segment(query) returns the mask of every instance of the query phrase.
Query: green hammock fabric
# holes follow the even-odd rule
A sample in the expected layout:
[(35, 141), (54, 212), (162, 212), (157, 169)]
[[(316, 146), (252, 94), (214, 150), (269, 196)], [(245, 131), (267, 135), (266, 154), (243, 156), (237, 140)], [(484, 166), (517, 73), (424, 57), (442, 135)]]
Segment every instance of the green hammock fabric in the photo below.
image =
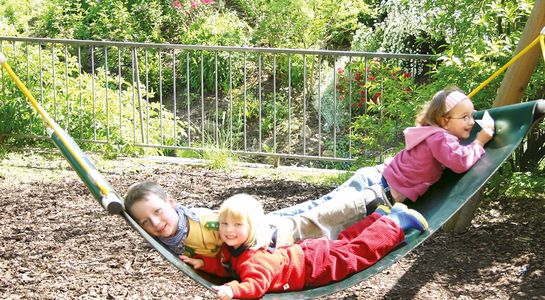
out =
[[(317, 288), (293, 292), (267, 294), (263, 299), (298, 299), (313, 298), (334, 293), (355, 285), (382, 271), (404, 256), (433, 234), (469, 200), (487, 181), (500, 167), (519, 145), (532, 126), (541, 120), (545, 113), (545, 100), (538, 100), (529, 102), (490, 109), (489, 112), (495, 121), (496, 134), (492, 141), (486, 145), (486, 154), (477, 164), (464, 174), (456, 174), (448, 170), (444, 174), (439, 182), (435, 184), (415, 203), (410, 206), (423, 214), (429, 222), (430, 230), (418, 236), (408, 236), (407, 241), (374, 265), (341, 281)], [(61, 151), (98, 201), (104, 203), (100, 191), (94, 182), (84, 170), (88, 169), (98, 172), (75, 143), (64, 131), (52, 133), (52, 138)], [(121, 216), (158, 251), (171, 263), (195, 281), (209, 289), (212, 285), (221, 284), (225, 280), (202, 272), (196, 272), (193, 268), (179, 260), (177, 256), (164, 245), (144, 231), (125, 211), (121, 211)], [(87, 168), (82, 168), (67, 148), (75, 149), (74, 154), (82, 156)], [(62, 134), (72, 145), (64, 145), (57, 136)], [(124, 201), (113, 191), (109, 197), (117, 198), (120, 204)], [(473, 140), (479, 126), (475, 126), (471, 136), (468, 140)], [(101, 184), (106, 184), (112, 192), (111, 186), (104, 180)], [(477, 119), (481, 116), (483, 112), (477, 112)]]

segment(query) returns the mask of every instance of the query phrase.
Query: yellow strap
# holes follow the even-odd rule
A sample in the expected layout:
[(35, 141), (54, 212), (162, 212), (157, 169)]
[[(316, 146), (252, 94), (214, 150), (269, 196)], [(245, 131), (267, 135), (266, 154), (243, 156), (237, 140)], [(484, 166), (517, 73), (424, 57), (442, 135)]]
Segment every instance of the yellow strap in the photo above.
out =
[[(0, 61), (3, 67), (14, 81), (19, 88), (28, 99), (33, 107), (41, 116), (47, 127), (54, 131), (58, 137), (71, 154), (77, 161), (78, 163), (90, 177), (94, 175), (88, 167), (86, 163), (82, 161), (81, 157), (75, 154), (74, 150), (66, 140), (65, 141), (64, 135), (60, 134), (59, 125), (54, 122), (54, 121), (48, 114), (39, 104), (26, 87), (20, 80), (16, 74), (13, 71), (7, 62), (4, 56), (0, 52)], [(100, 190), (103, 196), (108, 195), (109, 189), (101, 184), (95, 179), (91, 178), (97, 186)]]
[[(543, 33), (542, 33), (533, 41), (526, 47), (516, 55), (508, 62), (502, 67), (499, 69), (487, 79), (471, 92), (468, 95), (469, 99), (473, 96), (499, 75), (504, 71), (512, 64), (517, 60), (524, 55), (539, 42), (541, 41), (541, 47), (544, 52), (545, 50), (545, 46), (543, 40)], [(544, 60), (545, 58), (545, 51), (544, 53)]]

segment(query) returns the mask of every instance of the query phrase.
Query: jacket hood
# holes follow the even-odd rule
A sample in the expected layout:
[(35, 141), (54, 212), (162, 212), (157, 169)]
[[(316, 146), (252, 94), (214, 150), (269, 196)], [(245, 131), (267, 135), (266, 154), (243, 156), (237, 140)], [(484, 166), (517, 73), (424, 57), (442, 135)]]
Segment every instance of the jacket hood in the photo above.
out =
[(434, 133), (439, 132), (443, 132), (447, 130), (436, 126), (418, 126), (416, 127), (409, 127), (404, 130), (405, 140), (405, 145), (406, 143), (405, 149), (408, 150), (412, 149)]

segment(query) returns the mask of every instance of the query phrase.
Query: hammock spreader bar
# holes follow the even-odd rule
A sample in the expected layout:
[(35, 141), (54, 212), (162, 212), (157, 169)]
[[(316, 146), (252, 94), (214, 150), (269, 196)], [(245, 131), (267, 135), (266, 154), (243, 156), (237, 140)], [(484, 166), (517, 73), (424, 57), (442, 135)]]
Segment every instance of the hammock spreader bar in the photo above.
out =
[(124, 208), (122, 197), (118, 195), (90, 161), (83, 153), (79, 147), (73, 140), (48, 114), (35, 99), (30, 92), (13, 71), (9, 65), (4, 55), (0, 52), (0, 63), (12, 79), (27, 98), (34, 109), (38, 112), (45, 124), (48, 133), (61, 152), (69, 162), (83, 181), (91, 191), (93, 195), (108, 212), (113, 214), (117, 214), (122, 212)]

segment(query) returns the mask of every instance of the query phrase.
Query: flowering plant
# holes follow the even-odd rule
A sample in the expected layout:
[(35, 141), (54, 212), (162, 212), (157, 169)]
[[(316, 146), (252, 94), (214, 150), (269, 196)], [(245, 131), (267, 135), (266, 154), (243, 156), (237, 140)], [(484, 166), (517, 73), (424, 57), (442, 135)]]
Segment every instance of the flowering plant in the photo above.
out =
[(353, 143), (352, 154), (366, 160), (381, 160), (383, 155), (397, 150), (403, 143), (402, 130), (414, 123), (415, 115), (423, 100), (416, 91), (417, 87), (413, 73), (398, 65), (394, 65), (374, 58), (373, 60), (346, 63), (345, 68), (337, 68), (336, 73), (338, 79), (335, 85), (337, 100), (342, 106), (346, 119), (351, 120), (349, 128), (344, 129), (350, 132), (350, 138)]
[(367, 113), (378, 112), (384, 105), (384, 97), (393, 98), (383, 93), (390, 92), (397, 96), (400, 93), (409, 93), (413, 90), (412, 81), (412, 73), (404, 70), (400, 67), (381, 63), (378, 59), (369, 61), (348, 63), (344, 68), (340, 68), (336, 69), (338, 80), (335, 86), (337, 94), (337, 98), (341, 105), (351, 112), (351, 116), (359, 116)]

